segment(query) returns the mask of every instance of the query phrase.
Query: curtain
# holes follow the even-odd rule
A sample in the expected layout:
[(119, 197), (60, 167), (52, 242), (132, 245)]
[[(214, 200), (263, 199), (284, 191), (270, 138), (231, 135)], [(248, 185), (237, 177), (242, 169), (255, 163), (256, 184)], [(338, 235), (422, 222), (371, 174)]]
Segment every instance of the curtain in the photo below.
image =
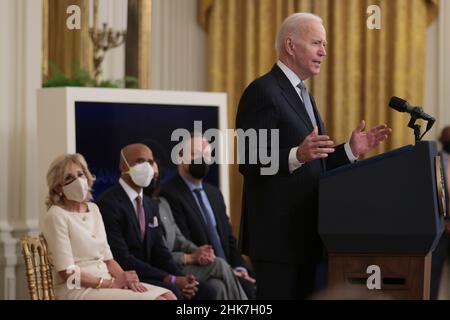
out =
[[(72, 73), (74, 64), (88, 71), (92, 71), (93, 67), (92, 56), (93, 52), (91, 41), (89, 37), (88, 28), (89, 18), (88, 20), (89, 0), (43, 0), (42, 4), (43, 16), (42, 71), (42, 77), (44, 82), (50, 77), (50, 63), (54, 63), (62, 70), (65, 75), (70, 76)], [(66, 21), (69, 16), (66, 11), (69, 5), (78, 5), (81, 10), (81, 30), (69, 30), (66, 26)]]
[(127, 76), (134, 76), (137, 80), (137, 87), (143, 89), (148, 89), (150, 85), (149, 83), (150, 75), (149, 76), (150, 68), (151, 32), (152, 0), (128, 0), (127, 36), (127, 40), (125, 44), (126, 48), (125, 67), (125, 72)]
[[(412, 130), (407, 127), (409, 116), (394, 111), (387, 106), (391, 96), (395, 95), (405, 99), (416, 105), (422, 105), (424, 93), (425, 34), (428, 24), (437, 16), (438, 0), (230, 0), (199, 0), (199, 23), (207, 31), (208, 51), (208, 83), (210, 91), (226, 92), (228, 96), (228, 126), (233, 129), (239, 99), (246, 86), (257, 77), (269, 71), (277, 59), (274, 47), (276, 33), (281, 23), (289, 14), (302, 11), (315, 13), (323, 18), (327, 34), (327, 56), (320, 75), (310, 79), (308, 85), (314, 96), (327, 127), (329, 134), (336, 143), (348, 141), (352, 130), (357, 126), (360, 120), (365, 119), (368, 127), (384, 122), (394, 130), (388, 141), (368, 156), (415, 142)], [(240, 219), (242, 186), (242, 179), (236, 164), (230, 167), (230, 208), (233, 231), (237, 234)], [(366, 22), (370, 15), (366, 9), (371, 5), (378, 5), (381, 10), (381, 29), (368, 30)]]

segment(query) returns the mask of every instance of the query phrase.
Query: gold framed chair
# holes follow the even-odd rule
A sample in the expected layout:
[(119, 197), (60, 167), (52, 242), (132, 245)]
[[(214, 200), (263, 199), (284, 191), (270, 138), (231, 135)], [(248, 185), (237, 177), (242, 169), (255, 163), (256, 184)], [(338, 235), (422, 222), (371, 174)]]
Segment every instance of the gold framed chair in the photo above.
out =
[(31, 300), (55, 300), (52, 275), (53, 267), (48, 252), (45, 237), (41, 234), (37, 237), (26, 236), (21, 240), (22, 252), (25, 263), (25, 265), (28, 287)]

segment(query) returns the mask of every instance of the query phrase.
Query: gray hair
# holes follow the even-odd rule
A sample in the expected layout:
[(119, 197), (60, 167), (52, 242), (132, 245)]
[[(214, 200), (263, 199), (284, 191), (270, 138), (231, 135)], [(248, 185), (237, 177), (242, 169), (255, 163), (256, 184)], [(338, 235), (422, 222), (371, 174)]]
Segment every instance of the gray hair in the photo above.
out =
[(282, 54), (284, 46), (284, 42), (287, 36), (292, 35), (297, 39), (302, 31), (303, 27), (307, 22), (314, 21), (318, 22), (322, 24), (323, 22), (322, 18), (314, 14), (310, 13), (306, 13), (300, 12), (302, 13), (295, 13), (287, 17), (283, 22), (278, 32), (276, 40), (275, 47), (278, 57)]

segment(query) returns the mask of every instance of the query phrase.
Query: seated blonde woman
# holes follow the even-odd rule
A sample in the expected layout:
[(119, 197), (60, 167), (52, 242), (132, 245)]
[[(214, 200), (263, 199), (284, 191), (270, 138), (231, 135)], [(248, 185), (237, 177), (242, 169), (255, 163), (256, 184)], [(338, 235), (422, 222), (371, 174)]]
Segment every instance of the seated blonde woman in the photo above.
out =
[(101, 215), (97, 206), (91, 202), (91, 189), (94, 179), (88, 169), (85, 159), (79, 154), (67, 154), (59, 157), (51, 164), (47, 174), (47, 181), (49, 189), (47, 204), (48, 211), (43, 224), (43, 233), (46, 239), (51, 259), (55, 272), (55, 294), (58, 299), (93, 299), (167, 300), (176, 299), (175, 295), (167, 289), (139, 282), (138, 276), (135, 271), (124, 271), (114, 259), (107, 241), (105, 230)]

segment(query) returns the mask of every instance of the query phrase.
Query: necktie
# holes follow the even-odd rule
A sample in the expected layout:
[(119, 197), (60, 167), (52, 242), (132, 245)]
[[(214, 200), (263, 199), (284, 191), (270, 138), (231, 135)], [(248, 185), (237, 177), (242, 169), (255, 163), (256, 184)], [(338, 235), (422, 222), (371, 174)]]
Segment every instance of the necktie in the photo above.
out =
[(221, 258), (226, 259), (217, 231), (213, 224), (211, 217), (209, 215), (205, 205), (202, 199), (201, 192), (202, 189), (194, 189), (194, 192), (200, 205), (200, 208), (206, 223), (207, 228), (209, 235), (210, 240), (211, 238), (211, 243), (214, 249), (216, 255)]
[(140, 233), (141, 241), (143, 241), (145, 236), (145, 213), (143, 205), (142, 198), (139, 196), (136, 197), (137, 207), (137, 215), (140, 228)]
[(306, 110), (313, 126), (314, 128), (317, 124), (314, 113), (313, 108), (308, 91), (303, 81), (301, 81), (297, 86), (300, 90), (301, 96)]

